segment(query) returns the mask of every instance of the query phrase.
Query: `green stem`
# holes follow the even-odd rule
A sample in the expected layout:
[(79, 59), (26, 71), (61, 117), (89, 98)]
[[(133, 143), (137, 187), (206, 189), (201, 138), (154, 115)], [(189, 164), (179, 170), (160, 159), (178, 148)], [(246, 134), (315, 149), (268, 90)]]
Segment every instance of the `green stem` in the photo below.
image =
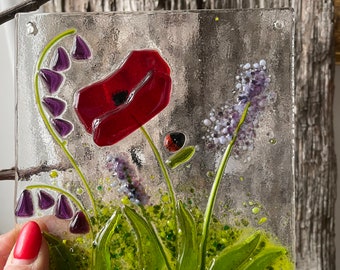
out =
[(216, 175), (209, 197), (204, 217), (202, 236), (200, 246), (201, 261), (200, 265), (200, 269), (203, 270), (205, 269), (205, 264), (206, 250), (209, 231), (209, 227), (212, 215), (213, 210), (215, 203), (218, 190), (225, 168), (230, 157), (233, 146), (237, 138), (238, 133), (241, 127), (245, 120), (250, 104), (250, 101), (246, 105), (240, 120), (234, 132), (233, 137), (225, 151), (218, 169)]
[(161, 169), (161, 170), (166, 182), (170, 196), (170, 197), (172, 204), (173, 212), (173, 216), (175, 224), (175, 232), (177, 235), (177, 221), (175, 212), (176, 210), (176, 200), (174, 190), (169, 174), (158, 150), (150, 136), (146, 130), (142, 125), (140, 129), (147, 140), (156, 158)]
[(90, 226), (91, 239), (92, 238), (93, 240), (93, 230), (90, 218), (87, 213), (85, 209), (80, 200), (79, 200), (73, 195), (67, 191), (63, 189), (54, 186), (39, 184), (35, 185), (30, 185), (25, 188), (29, 190), (34, 189), (47, 189), (58, 192), (59, 193), (64, 195), (70, 199), (77, 207), (79, 209), (83, 212)]
[(61, 148), (69, 160), (71, 164), (76, 171), (80, 178), (85, 188), (91, 202), (94, 212), (94, 216), (97, 217), (98, 213), (93, 194), (84, 175), (80, 169), (72, 155), (68, 150), (66, 146), (67, 142), (61, 140), (54, 130), (50, 124), (47, 116), (44, 111), (39, 93), (39, 71), (41, 68), (42, 63), (49, 49), (59, 41), (66, 36), (74, 34), (77, 31), (74, 29), (70, 29), (63, 32), (55, 37), (46, 45), (41, 54), (38, 60), (34, 82), (36, 103), (38, 107), (39, 112), (44, 123), (52, 137)]

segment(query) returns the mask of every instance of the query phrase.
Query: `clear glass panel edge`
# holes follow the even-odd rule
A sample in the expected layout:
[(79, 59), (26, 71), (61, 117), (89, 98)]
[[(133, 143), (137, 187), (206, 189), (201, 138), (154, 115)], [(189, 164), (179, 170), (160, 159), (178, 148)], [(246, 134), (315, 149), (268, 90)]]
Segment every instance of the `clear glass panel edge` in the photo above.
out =
[[(187, 203), (191, 201), (200, 208), (204, 208), (228, 137), (228, 128), (239, 105), (243, 99), (251, 99), (256, 105), (250, 108), (249, 115), (254, 117), (248, 127), (250, 133), (243, 132), (228, 163), (218, 194), (215, 213), (222, 221), (232, 226), (251, 226), (263, 228), (274, 234), (294, 254), (294, 180), (292, 164), (293, 154), (293, 13), (291, 9), (263, 10), (226, 10), (162, 12), (65, 14), (20, 14), (17, 18), (17, 138), (18, 198), (27, 185), (40, 184), (56, 186), (70, 191), (90, 209), (91, 203), (86, 196), (77, 172), (72, 163), (46, 126), (57, 118), (71, 123), (72, 132), (59, 142), (65, 144), (85, 176), (92, 180), (89, 184), (95, 195), (108, 203), (114, 201), (119, 202), (125, 193), (117, 190), (117, 175), (113, 174), (108, 165), (110, 158), (127, 158), (135, 167), (136, 173), (142, 182), (152, 204), (157, 204), (160, 188), (164, 194), (167, 189), (152, 151), (139, 130), (133, 132), (114, 145), (99, 147), (93, 141), (92, 135), (87, 132), (74, 109), (76, 92), (96, 82), (102, 82), (123, 66), (131, 51), (156, 50), (170, 67), (172, 83), (170, 102), (163, 110), (144, 125), (165, 161), (173, 155), (164, 144), (167, 135), (178, 132), (185, 135), (185, 146), (194, 146), (196, 152), (191, 160), (175, 169), (169, 169), (177, 197)], [(71, 63), (61, 73), (61, 84), (55, 92), (48, 92), (46, 84), (41, 78), (41, 69), (53, 70), (58, 48), (64, 48)], [(46, 97), (54, 98), (66, 105), (66, 109), (56, 117), (47, 112), (41, 118), (41, 110), (46, 111), (47, 105), (38, 105)], [(75, 51), (77, 35), (89, 46), (91, 57), (82, 60), (71, 58)], [(262, 72), (264, 85), (255, 85), (256, 89), (266, 88), (266, 93), (255, 98), (248, 91), (256, 72)], [(55, 209), (37, 210), (33, 217), (55, 213)], [(71, 29), (75, 31), (62, 37), (57, 36)], [(61, 39), (48, 47), (49, 42), (57, 37)], [(38, 201), (34, 199), (34, 207), (38, 209)], [(51, 128), (56, 132), (58, 125)], [(27, 219), (20, 217), (19, 222)]]

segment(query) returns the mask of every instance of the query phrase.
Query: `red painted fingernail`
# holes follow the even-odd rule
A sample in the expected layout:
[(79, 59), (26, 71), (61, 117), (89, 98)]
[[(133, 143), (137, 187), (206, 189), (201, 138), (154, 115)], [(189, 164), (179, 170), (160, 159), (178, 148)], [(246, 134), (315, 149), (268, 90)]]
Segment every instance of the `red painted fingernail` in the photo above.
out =
[(25, 224), (21, 230), (15, 246), (14, 253), (14, 258), (18, 259), (22, 259), (29, 260), (36, 258), (40, 249), (42, 240), (42, 236), (41, 231), (39, 226), (35, 221), (31, 221), (26, 224)]

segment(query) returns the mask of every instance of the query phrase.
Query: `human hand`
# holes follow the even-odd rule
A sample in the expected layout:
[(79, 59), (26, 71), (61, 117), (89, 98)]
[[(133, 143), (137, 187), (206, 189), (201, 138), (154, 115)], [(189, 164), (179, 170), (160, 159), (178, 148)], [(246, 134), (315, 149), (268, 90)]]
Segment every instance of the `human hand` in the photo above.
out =
[(7, 233), (0, 236), (0, 269), (9, 270), (45, 270), (49, 269), (49, 256), (47, 243), (43, 237), (41, 232), (44, 231), (56, 233), (67, 226), (64, 220), (60, 220), (52, 216), (47, 216), (34, 221), (30, 221), (25, 224), (17, 225), (14, 229)]

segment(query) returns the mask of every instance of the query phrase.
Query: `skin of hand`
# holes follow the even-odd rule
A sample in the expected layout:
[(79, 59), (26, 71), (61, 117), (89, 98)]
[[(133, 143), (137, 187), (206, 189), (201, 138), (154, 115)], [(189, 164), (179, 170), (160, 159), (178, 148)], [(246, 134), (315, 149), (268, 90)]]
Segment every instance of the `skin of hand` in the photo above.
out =
[(54, 216), (46, 216), (24, 224), (19, 224), (13, 229), (5, 234), (0, 235), (0, 269), (9, 270), (45, 270), (49, 269), (49, 256), (47, 243), (41, 234), (41, 231), (45, 231), (54, 234), (60, 235), (60, 233), (67, 231), (68, 225), (67, 221), (59, 219)]

